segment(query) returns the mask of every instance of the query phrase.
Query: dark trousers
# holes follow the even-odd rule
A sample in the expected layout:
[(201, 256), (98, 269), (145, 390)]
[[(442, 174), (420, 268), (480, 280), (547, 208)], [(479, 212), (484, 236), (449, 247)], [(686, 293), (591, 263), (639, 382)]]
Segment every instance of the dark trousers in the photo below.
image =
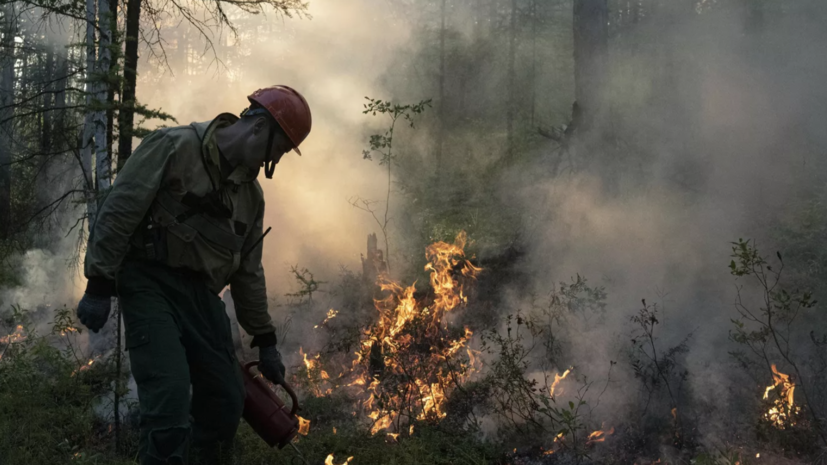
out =
[[(245, 393), (239, 365), (234, 352), (229, 322), (222, 300), (209, 290), (204, 279), (192, 272), (173, 269), (154, 262), (126, 261), (117, 277), (119, 303), (123, 313), (126, 343), (133, 375), (137, 384), (141, 418), (141, 430), (139, 452), (141, 465), (202, 463), (207, 464), (232, 463), (232, 444), (242, 413)], [(188, 459), (191, 442), (193, 461)]]

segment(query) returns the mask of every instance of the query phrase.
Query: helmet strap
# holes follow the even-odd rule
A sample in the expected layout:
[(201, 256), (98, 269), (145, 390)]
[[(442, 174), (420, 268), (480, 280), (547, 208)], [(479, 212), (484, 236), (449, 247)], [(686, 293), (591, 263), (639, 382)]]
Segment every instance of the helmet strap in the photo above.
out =
[(271, 124), (269, 129), (267, 149), (267, 152), (265, 160), (265, 177), (268, 179), (272, 179), (276, 164), (273, 158), (272, 150), (273, 146), (275, 133), (274, 129)]

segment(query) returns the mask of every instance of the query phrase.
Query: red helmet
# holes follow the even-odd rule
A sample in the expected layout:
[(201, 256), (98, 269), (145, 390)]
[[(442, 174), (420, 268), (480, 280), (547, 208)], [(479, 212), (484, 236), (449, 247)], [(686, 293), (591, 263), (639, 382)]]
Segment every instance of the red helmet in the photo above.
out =
[(249, 102), (259, 105), (268, 111), (281, 127), (293, 144), (296, 152), (301, 155), (298, 147), (310, 132), (312, 122), (310, 109), (304, 97), (295, 90), (290, 87), (282, 85), (276, 85), (257, 90), (248, 97)]

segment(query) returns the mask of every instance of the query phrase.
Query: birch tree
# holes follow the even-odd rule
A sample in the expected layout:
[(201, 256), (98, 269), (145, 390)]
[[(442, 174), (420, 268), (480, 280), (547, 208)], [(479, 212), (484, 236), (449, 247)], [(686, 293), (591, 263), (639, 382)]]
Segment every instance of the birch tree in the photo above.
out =
[(96, 71), (96, 83), (97, 89), (95, 99), (96, 108), (93, 115), (95, 148), (95, 171), (96, 189), (99, 193), (107, 189), (111, 182), (111, 157), (108, 134), (108, 125), (107, 110), (104, 106), (108, 99), (111, 59), (112, 31), (113, 22), (111, 16), (116, 12), (109, 12), (109, 0), (98, 0), (98, 26), (100, 37), (98, 48), (98, 57)]
[(96, 65), (95, 29), (96, 23), (96, 7), (95, 0), (86, 0), (86, 26), (85, 31), (86, 61), (86, 71), (85, 96), (86, 108), (83, 130), (80, 142), (80, 153), (82, 174), (84, 178), (84, 186), (86, 190), (87, 220), (90, 227), (94, 224), (96, 211), (94, 181), (93, 174), (92, 153), (94, 146), (95, 122), (95, 113), (93, 109), (93, 101), (95, 97), (97, 86), (93, 76)]

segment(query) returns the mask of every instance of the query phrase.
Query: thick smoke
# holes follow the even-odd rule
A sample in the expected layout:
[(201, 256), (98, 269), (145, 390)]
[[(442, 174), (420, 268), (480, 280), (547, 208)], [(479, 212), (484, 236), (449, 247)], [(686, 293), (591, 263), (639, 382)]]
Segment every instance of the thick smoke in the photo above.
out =
[[(501, 195), (525, 208), (529, 249), (524, 265), (534, 279), (534, 290), (541, 293), (579, 273), (607, 290), (609, 306), (605, 325), (576, 329), (570, 363), (592, 378), (604, 377), (610, 361), (627, 361), (634, 324), (629, 319), (642, 307), (641, 298), (660, 306), (659, 344), (662, 351), (676, 345), (689, 335), (687, 355), (680, 360), (688, 371), (689, 414), (702, 419), (710, 439), (720, 439), (745, 430), (724, 428), (742, 420), (740, 407), (757, 397), (757, 388), (744, 378), (728, 352), (737, 348), (727, 340), (735, 313), (736, 280), (729, 274), (730, 242), (742, 237), (757, 239), (760, 251), (771, 256), (781, 246), (771, 234), (772, 227), (807, 189), (818, 188), (825, 173), (820, 159), (827, 145), (822, 123), (827, 114), (817, 95), (823, 95), (827, 64), (823, 51), (825, 10), (812, 5), (808, 8), (790, 8), (782, 17), (766, 21), (760, 34), (745, 30), (743, 10), (724, 8), (665, 24), (655, 21), (629, 41), (639, 41), (649, 53), (633, 53), (618, 39), (613, 62), (609, 99), (619, 121), (611, 121), (628, 149), (619, 151), (593, 144), (588, 147), (598, 153), (577, 154), (599, 159), (618, 171), (608, 174), (599, 170), (551, 179), (537, 173), (538, 165), (517, 169), (504, 181)], [(601, 414), (609, 418), (626, 412), (618, 408), (634, 395), (637, 383), (622, 363), (616, 371)], [(526, 305), (518, 297), (515, 306)]]

